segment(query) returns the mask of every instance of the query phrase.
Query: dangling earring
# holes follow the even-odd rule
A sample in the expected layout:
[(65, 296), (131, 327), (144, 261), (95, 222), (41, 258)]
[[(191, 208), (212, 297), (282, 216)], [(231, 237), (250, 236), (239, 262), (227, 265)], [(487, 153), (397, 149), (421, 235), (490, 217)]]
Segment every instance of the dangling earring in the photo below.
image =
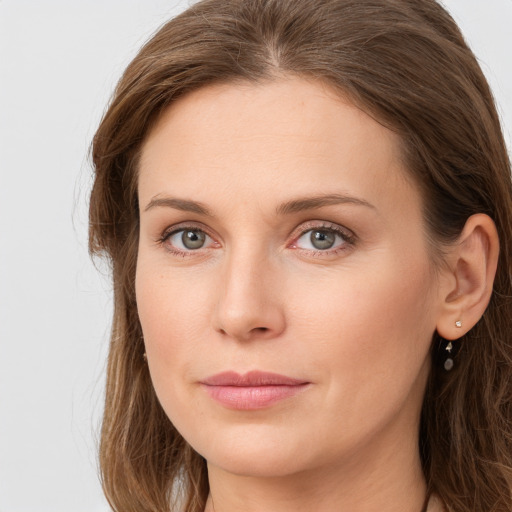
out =
[(443, 349), (447, 352), (447, 356), (444, 362), (444, 369), (447, 371), (453, 370), (452, 369), (454, 365), (454, 362), (451, 356), (452, 356), (453, 345), (451, 341), (447, 341), (446, 345)]
[[(449, 371), (453, 369), (454, 365), (454, 359), (456, 351), (453, 343), (449, 340), (443, 340), (442, 346), (443, 356), (445, 357), (443, 366), (444, 366), (445, 371)], [(458, 319), (455, 323), (455, 327), (458, 329), (462, 328), (462, 321)]]

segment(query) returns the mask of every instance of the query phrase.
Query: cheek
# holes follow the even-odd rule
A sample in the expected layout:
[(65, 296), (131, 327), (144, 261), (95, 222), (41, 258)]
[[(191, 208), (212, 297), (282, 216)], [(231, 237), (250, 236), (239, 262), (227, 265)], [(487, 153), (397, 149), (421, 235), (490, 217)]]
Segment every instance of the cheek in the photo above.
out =
[(136, 278), (136, 292), (138, 312), (142, 328), (152, 382), (158, 397), (170, 417), (175, 407), (188, 406), (188, 403), (180, 405), (186, 395), (186, 387), (200, 375), (201, 365), (204, 361), (203, 356), (207, 355), (211, 348), (205, 329), (211, 323), (210, 306), (213, 291), (206, 281), (201, 279), (201, 286), (190, 272), (182, 272), (166, 268), (162, 263), (154, 262), (152, 258), (146, 258), (143, 252), (139, 257)]
[(137, 306), (146, 344), (148, 350), (154, 352), (159, 359), (167, 359), (169, 353), (175, 354), (187, 349), (198, 336), (206, 316), (205, 304), (201, 297), (205, 295), (204, 285), (202, 290), (195, 288), (192, 279), (180, 279), (179, 274), (171, 275), (154, 272), (142, 263), (137, 270), (136, 286)]
[(407, 417), (407, 425), (414, 424), (420, 409), (428, 370), (428, 352), (435, 323), (431, 311), (431, 276), (427, 265), (410, 266), (376, 264), (371, 271), (360, 273), (353, 268), (345, 274), (340, 273), (337, 278), (324, 280), (323, 286), (306, 286), (309, 294), (297, 293), (293, 302), (295, 323), (291, 325), (290, 337), (295, 340), (294, 357), (305, 364), (315, 374), (325, 390), (325, 406), (318, 414), (314, 429), (318, 436), (333, 440), (333, 446), (358, 446), (394, 419)]
[[(296, 336), (291, 336), (303, 343), (299, 350), (319, 367), (324, 366), (331, 374), (331, 380), (345, 387), (347, 391), (360, 394), (364, 388), (376, 390), (385, 383), (393, 383), (393, 387), (404, 389), (413, 382), (425, 361), (435, 327), (435, 311), (433, 307), (432, 278), (428, 262), (420, 258), (417, 264), (402, 261), (397, 257), (376, 262), (362, 270), (351, 268), (330, 278), (326, 277), (321, 284), (302, 283), (308, 293), (295, 294), (293, 302)], [(315, 340), (312, 348), (310, 339)]]
[(180, 411), (185, 410), (187, 404), (181, 402), (184, 395), (182, 374), (187, 372), (187, 353), (190, 349), (190, 341), (194, 335), (194, 321), (177, 321), (181, 317), (185, 319), (189, 318), (187, 301), (182, 294), (178, 294), (169, 287), (165, 276), (151, 271), (150, 267), (143, 264), (138, 266), (136, 281), (136, 292), (138, 312), (144, 338), (145, 349), (148, 357), (149, 370), (154, 389), (159, 401), (169, 418), (181, 416)]

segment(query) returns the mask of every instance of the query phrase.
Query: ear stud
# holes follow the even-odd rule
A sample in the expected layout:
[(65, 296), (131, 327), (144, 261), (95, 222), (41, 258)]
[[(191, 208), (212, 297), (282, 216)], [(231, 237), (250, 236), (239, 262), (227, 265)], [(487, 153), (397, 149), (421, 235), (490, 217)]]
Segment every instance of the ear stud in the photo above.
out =
[(456, 328), (461, 328), (462, 326), (462, 321), (458, 320), (455, 323)]

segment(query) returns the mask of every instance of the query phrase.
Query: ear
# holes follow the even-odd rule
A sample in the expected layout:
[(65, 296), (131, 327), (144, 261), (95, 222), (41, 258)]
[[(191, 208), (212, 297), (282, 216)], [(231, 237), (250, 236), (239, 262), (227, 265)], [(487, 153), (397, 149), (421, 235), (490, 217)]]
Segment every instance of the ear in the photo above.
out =
[(468, 219), (458, 239), (450, 249), (447, 259), (447, 279), (443, 280), (444, 285), (441, 290), (442, 310), (437, 323), (437, 331), (440, 336), (448, 340), (458, 339), (469, 331), (478, 321), (482, 316), (490, 300), (498, 260), (499, 248), (499, 239), (495, 225), (491, 218), (484, 214), (475, 214)]

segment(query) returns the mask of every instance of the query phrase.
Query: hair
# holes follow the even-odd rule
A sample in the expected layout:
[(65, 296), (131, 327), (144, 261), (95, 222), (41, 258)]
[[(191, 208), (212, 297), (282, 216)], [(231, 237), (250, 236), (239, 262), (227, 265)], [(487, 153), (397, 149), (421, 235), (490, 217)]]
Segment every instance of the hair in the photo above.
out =
[(210, 84), (244, 82), (263, 83), (284, 75), (323, 81), (400, 136), (406, 167), (422, 192), (425, 224), (431, 244), (438, 249), (456, 241), (468, 217), (480, 212), (493, 218), (502, 244), (491, 301), (480, 322), (460, 340), (455, 369), (448, 373), (441, 369), (438, 334), (432, 340), (432, 368), (426, 390), (420, 424), (420, 454), (429, 492), (435, 492), (452, 512), (510, 512), (512, 506), (512, 189), (510, 163), (492, 94), (477, 62), (452, 18), (435, 0), (203, 0), (168, 22), (145, 44), (123, 74), (92, 143), (92, 153), (95, 175), (90, 204), (90, 252), (108, 257), (112, 267), (114, 291), (114, 313), (108, 362), (105, 406), (100, 445), (100, 462), (104, 491), (113, 509), (120, 512), (163, 512), (175, 510), (180, 501), (188, 512), (202, 512), (209, 492), (206, 463), (177, 432), (158, 402), (143, 357), (144, 348), (134, 289), (139, 223), (137, 188), (138, 161), (142, 143), (164, 109), (185, 94)]

